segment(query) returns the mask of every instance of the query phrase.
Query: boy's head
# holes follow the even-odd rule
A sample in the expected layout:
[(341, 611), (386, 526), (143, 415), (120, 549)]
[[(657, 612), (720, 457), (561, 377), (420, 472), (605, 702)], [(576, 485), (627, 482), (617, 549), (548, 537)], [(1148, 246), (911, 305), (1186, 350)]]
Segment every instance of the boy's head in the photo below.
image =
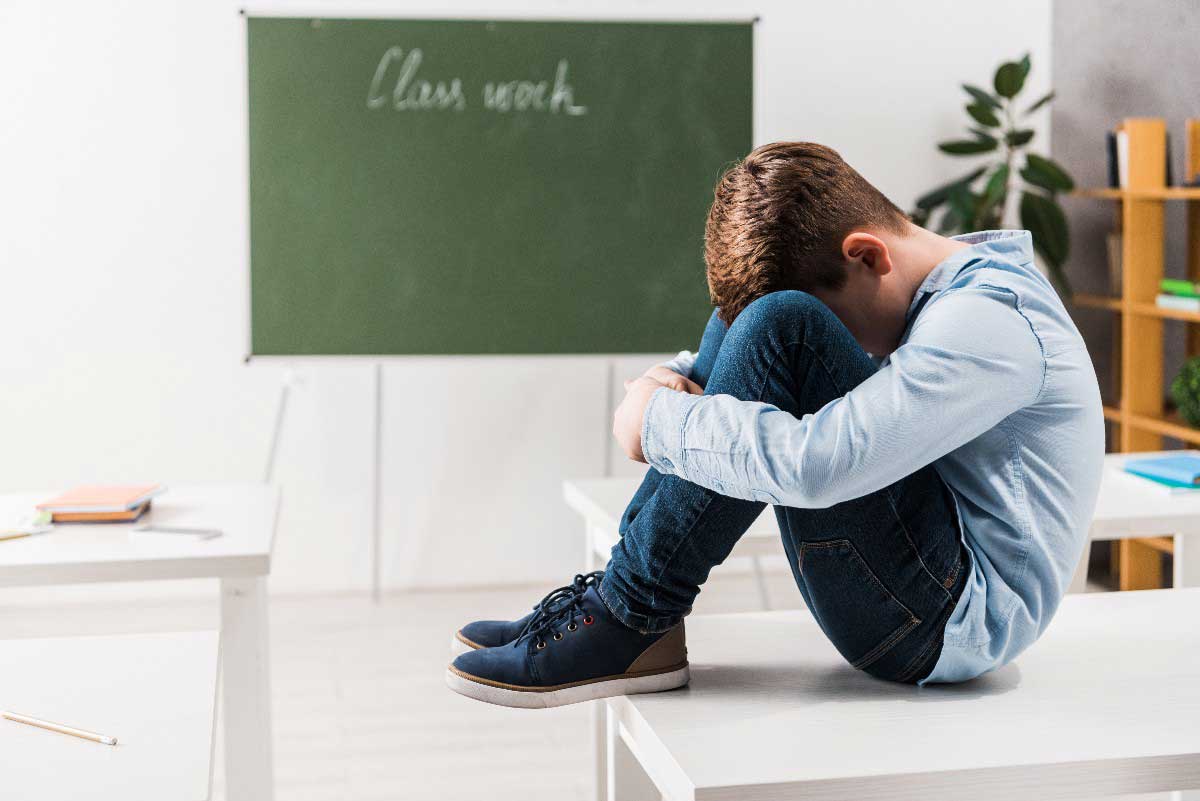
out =
[(869, 275), (883, 276), (892, 270), (885, 239), (905, 236), (912, 227), (906, 215), (827, 146), (803, 142), (781, 142), (760, 146), (720, 178), (706, 224), (705, 255), (710, 296), (724, 322), (731, 323), (746, 306), (759, 297), (775, 290), (792, 289), (807, 291), (824, 299), (844, 288), (855, 266), (864, 267)]

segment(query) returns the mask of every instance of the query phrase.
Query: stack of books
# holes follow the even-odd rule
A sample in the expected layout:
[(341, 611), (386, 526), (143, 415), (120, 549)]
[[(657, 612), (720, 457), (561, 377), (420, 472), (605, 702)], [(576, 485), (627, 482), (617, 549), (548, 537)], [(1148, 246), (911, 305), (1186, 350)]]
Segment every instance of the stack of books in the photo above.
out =
[(1161, 308), (1195, 312), (1200, 312), (1200, 284), (1185, 280), (1173, 279), (1163, 279), (1160, 284), (1160, 293), (1156, 299), (1156, 304)]
[[(1129, 154), (1129, 136), (1122, 124), (1107, 133), (1106, 142), (1109, 187), (1124, 189), (1128, 188)], [(1165, 184), (1169, 186), (1173, 185), (1173, 173), (1171, 161), (1170, 132), (1166, 132), (1165, 154)]]
[(1124, 470), (1129, 473), (1151, 481), (1173, 492), (1188, 492), (1200, 490), (1200, 455), (1180, 455), (1135, 459), (1124, 462)]
[(160, 484), (126, 486), (85, 486), (77, 487), (38, 505), (37, 509), (50, 513), (54, 523), (134, 522), (149, 510), (152, 498), (166, 489)]

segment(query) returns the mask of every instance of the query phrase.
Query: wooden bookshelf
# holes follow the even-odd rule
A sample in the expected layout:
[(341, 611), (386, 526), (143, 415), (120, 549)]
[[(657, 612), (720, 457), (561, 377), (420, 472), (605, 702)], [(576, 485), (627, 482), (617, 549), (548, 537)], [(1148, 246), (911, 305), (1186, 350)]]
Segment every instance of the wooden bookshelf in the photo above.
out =
[[(1166, 437), (1200, 448), (1200, 431), (1164, 409), (1164, 377), (1174, 375), (1181, 365), (1164, 365), (1164, 323), (1169, 320), (1200, 324), (1200, 313), (1160, 308), (1155, 301), (1164, 272), (1165, 203), (1181, 201), (1187, 204), (1187, 255), (1189, 279), (1200, 282), (1200, 187), (1166, 187), (1166, 121), (1156, 118), (1129, 118), (1121, 123), (1129, 141), (1129, 164), (1125, 189), (1099, 188), (1076, 190), (1074, 196), (1117, 201), (1116, 218), (1122, 234), (1122, 284), (1119, 295), (1078, 294), (1071, 300), (1075, 307), (1106, 310), (1116, 314), (1119, 344), (1114, 353), (1113, 375), (1118, 376), (1119, 405), (1104, 407), (1104, 417), (1114, 428), (1112, 440), (1118, 452), (1161, 450)], [(1115, 544), (1120, 589), (1142, 589), (1162, 586), (1161, 553), (1171, 553), (1171, 538), (1156, 537), (1143, 540), (1128, 540)], [(1200, 120), (1187, 121), (1187, 154), (1183, 177), (1188, 184), (1200, 176)], [(1189, 326), (1187, 355), (1200, 355), (1200, 325)]]

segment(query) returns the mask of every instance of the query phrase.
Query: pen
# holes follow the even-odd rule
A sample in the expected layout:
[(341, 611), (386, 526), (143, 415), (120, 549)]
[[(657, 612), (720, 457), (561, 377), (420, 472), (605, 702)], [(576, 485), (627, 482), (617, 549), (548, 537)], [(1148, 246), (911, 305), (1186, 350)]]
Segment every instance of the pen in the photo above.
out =
[(133, 528), (134, 532), (177, 534), (181, 534), (198, 536), (205, 539), (209, 539), (221, 536), (223, 532), (218, 529), (195, 528), (147, 524)]
[(116, 738), (27, 716), (8, 711), (2, 711), (0, 716), (8, 720), (45, 729), (59, 733), (73, 736), (102, 744), (113, 746), (117, 744)]

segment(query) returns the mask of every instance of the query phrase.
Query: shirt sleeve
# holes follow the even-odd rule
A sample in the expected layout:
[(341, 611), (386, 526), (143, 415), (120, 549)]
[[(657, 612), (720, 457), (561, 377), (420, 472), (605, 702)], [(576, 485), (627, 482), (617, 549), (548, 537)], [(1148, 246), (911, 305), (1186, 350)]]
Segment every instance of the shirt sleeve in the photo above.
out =
[(728, 395), (693, 396), (663, 388), (653, 394), (643, 418), (642, 445), (647, 461), (659, 472), (673, 474), (728, 496), (799, 508), (821, 508), (866, 495), (893, 483), (977, 437), (1040, 396), (1046, 365), (1040, 339), (1008, 294), (959, 289), (933, 302), (919, 317), (909, 337), (880, 370), (845, 395), (800, 418), (767, 403), (742, 401)]
[(696, 360), (696, 354), (687, 350), (683, 350), (671, 359), (658, 366), (664, 367), (687, 378), (690, 378), (692, 369)]

